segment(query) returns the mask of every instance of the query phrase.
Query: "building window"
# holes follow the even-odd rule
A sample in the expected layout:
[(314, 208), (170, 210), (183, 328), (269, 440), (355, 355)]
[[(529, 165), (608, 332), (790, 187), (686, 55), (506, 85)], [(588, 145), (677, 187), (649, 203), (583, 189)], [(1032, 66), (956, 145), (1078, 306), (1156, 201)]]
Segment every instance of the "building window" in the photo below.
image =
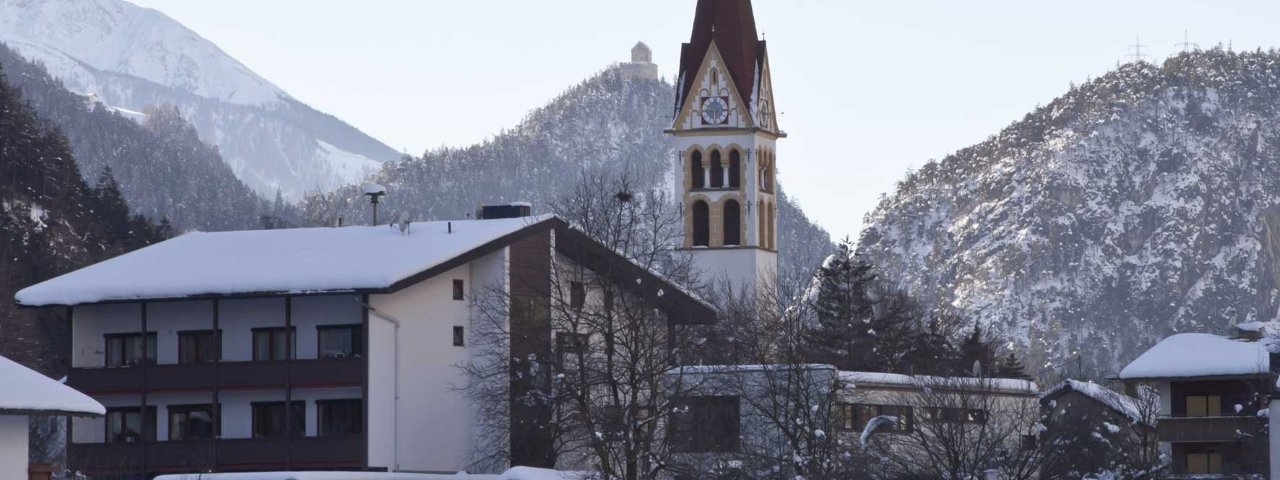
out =
[(724, 188), (724, 176), (725, 170), (722, 162), (721, 153), (718, 149), (711, 152), (711, 188)]
[(348, 400), (316, 400), (318, 420), (317, 432), (318, 436), (336, 436), (357, 435), (363, 433), (363, 412), (362, 401), (358, 399)]
[(111, 408), (107, 410), (105, 419), (106, 423), (106, 443), (134, 443), (144, 440), (153, 442), (156, 438), (156, 407), (147, 407), (145, 420), (143, 416), (141, 407), (124, 407), (122, 408)]
[(1222, 403), (1220, 395), (1187, 395), (1185, 398), (1186, 417), (1212, 417), (1221, 416), (1222, 410)]
[(740, 188), (741, 166), (741, 160), (739, 151), (735, 149), (730, 151), (729, 170), (729, 187), (735, 189)]
[(169, 420), (169, 440), (174, 441), (214, 439), (217, 430), (214, 420), (214, 405), (187, 405), (185, 406), (168, 406)]
[[(573, 365), (572, 356), (576, 356), (585, 353), (589, 340), (589, 335), (585, 334), (566, 332), (560, 332), (556, 334), (556, 350), (558, 363), (563, 368), (566, 363)], [(567, 356), (569, 360), (565, 360)]]
[(914, 426), (914, 413), (912, 407), (906, 406), (884, 405), (850, 404), (837, 404), (836, 409), (836, 424), (838, 429), (846, 431), (861, 431), (874, 418), (880, 416), (890, 416), (898, 418), (898, 421), (888, 428), (883, 428), (882, 432), (895, 433), (906, 433), (911, 432)]
[(735, 200), (730, 199), (725, 202), (723, 215), (724, 241), (724, 246), (737, 246), (741, 244), (741, 231), (740, 227), (741, 223), (741, 211), (739, 203)]
[(1214, 451), (1190, 451), (1186, 454), (1185, 461), (1185, 474), (1219, 474), (1223, 473), (1223, 468), (1222, 453)]
[(453, 300), (458, 301), (464, 300), (465, 287), (464, 281), (460, 279), (454, 279), (452, 283), (452, 295)]
[(986, 423), (986, 412), (980, 409), (976, 409), (945, 407), (934, 407), (927, 410), (930, 420), (947, 423)]
[(453, 346), (460, 347), (465, 346), (465, 330), (463, 326), (453, 326)]
[(290, 327), (287, 332), (284, 327), (264, 328), (253, 329), (253, 361), (285, 360), (289, 356), (296, 358), (296, 328)]
[(701, 151), (694, 151), (691, 156), (691, 166), (692, 188), (705, 188), (705, 167), (703, 163), (703, 157)]
[(692, 211), (693, 246), (709, 246), (709, 208), (706, 202), (700, 200), (693, 203)]
[(584, 284), (580, 282), (571, 282), (570, 287), (570, 305), (573, 309), (580, 310), (585, 307), (586, 295), (586, 289)]
[(284, 437), (287, 430), (291, 436), (305, 436), (305, 401), (293, 401), (289, 410), (287, 418), (286, 415), (285, 402), (264, 402), (252, 403), (252, 437), (257, 438), (271, 438)]
[(614, 293), (610, 290), (606, 288), (602, 293), (602, 302), (603, 312), (607, 314), (612, 313), (615, 309), (615, 302)]
[(338, 326), (317, 326), (318, 350), (319, 358), (328, 359), (361, 358), (363, 354), (363, 325), (342, 325)]
[(178, 364), (210, 363), (218, 361), (220, 357), (220, 344), (217, 333), (211, 329), (201, 331), (187, 331), (178, 333)]
[(690, 397), (674, 399), (668, 434), (674, 452), (683, 453), (724, 452), (736, 452), (739, 448), (740, 424), (739, 399), (735, 396), (723, 397)]
[(143, 347), (143, 337), (141, 333), (119, 334), (110, 334), (104, 336), (106, 346), (105, 351), (107, 367), (121, 367), (137, 365), (144, 362), (151, 364), (156, 364), (156, 333), (150, 332), (146, 334), (145, 353)]

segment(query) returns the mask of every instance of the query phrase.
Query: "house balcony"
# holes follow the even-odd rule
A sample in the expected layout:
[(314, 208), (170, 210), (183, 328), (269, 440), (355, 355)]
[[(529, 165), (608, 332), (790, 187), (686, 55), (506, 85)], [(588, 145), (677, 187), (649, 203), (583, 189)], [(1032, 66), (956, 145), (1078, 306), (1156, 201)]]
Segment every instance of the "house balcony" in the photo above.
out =
[(365, 467), (367, 446), (365, 436), (233, 439), (190, 441), (167, 441), (136, 443), (71, 443), (68, 458), (76, 468), (94, 474), (131, 473), (181, 473), (185, 472), (307, 469), (356, 469)]
[(1229, 417), (1161, 417), (1157, 423), (1157, 437), (1160, 442), (1231, 442), (1263, 435), (1267, 427), (1266, 418), (1251, 416), (1233, 416)]
[(170, 364), (106, 368), (71, 368), (66, 383), (73, 388), (91, 395), (119, 394), (140, 392), (183, 391), (273, 389), (282, 388), (287, 384), (294, 388), (325, 388), (363, 385), (367, 375), (364, 359), (357, 358), (341, 359), (315, 359), (283, 361), (229, 362), (189, 364)]

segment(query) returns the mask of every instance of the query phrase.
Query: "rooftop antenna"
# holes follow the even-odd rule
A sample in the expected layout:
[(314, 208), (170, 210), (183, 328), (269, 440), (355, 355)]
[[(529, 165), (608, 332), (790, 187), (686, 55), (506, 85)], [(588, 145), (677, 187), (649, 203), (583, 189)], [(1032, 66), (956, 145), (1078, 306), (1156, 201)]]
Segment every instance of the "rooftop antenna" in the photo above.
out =
[(379, 184), (371, 183), (364, 186), (364, 195), (369, 197), (373, 212), (373, 225), (378, 225), (378, 206), (380, 202), (380, 198), (386, 195), (386, 188)]
[(1147, 47), (1147, 45), (1141, 44), (1139, 36), (1135, 36), (1135, 44), (1130, 46), (1133, 52), (1130, 55), (1134, 62), (1137, 63), (1144, 62), (1150, 55), (1143, 53), (1143, 49)]
[(1185, 53), (1192, 51), (1199, 50), (1199, 45), (1195, 43), (1189, 41), (1189, 31), (1184, 29), (1184, 41), (1174, 45), (1182, 49), (1180, 50)]

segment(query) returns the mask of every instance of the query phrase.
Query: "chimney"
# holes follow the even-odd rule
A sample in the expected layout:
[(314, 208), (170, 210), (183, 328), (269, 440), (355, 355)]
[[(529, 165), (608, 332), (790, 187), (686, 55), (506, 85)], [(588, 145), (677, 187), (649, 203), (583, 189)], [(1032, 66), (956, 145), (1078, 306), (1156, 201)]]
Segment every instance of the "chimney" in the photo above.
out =
[(524, 202), (517, 202), (503, 205), (492, 205), (482, 206), (477, 213), (477, 217), (482, 220), (517, 218), (527, 217), (531, 215), (532, 207), (530, 203)]

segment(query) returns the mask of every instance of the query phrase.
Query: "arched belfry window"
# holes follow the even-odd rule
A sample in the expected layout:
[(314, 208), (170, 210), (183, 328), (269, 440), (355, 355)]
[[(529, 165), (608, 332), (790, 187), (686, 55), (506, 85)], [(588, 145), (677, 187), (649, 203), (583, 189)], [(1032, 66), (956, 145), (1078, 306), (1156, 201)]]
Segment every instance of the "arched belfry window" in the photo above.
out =
[(705, 201), (699, 200), (694, 202), (692, 209), (692, 222), (693, 246), (709, 246), (709, 206)]
[(720, 151), (714, 149), (711, 153), (711, 188), (724, 188), (724, 168)]
[(723, 216), (724, 238), (723, 244), (727, 246), (736, 246), (741, 245), (741, 209), (739, 203), (735, 200), (730, 199), (725, 202)]
[(691, 156), (691, 168), (692, 184), (693, 188), (705, 188), (705, 168), (703, 161), (702, 153), (699, 151), (694, 151)]
[(764, 248), (768, 248), (765, 239), (767, 234), (766, 221), (766, 209), (764, 203), (758, 203), (756, 209), (758, 218), (757, 223), (757, 246)]
[(767, 248), (771, 250), (776, 249), (775, 243), (776, 241), (776, 206), (771, 202), (768, 206), (767, 221), (766, 223), (768, 232), (767, 233), (766, 240), (768, 245)]
[(729, 168), (728, 176), (729, 180), (729, 187), (735, 189), (740, 188), (741, 166), (741, 160), (739, 151), (735, 149), (730, 151)]

